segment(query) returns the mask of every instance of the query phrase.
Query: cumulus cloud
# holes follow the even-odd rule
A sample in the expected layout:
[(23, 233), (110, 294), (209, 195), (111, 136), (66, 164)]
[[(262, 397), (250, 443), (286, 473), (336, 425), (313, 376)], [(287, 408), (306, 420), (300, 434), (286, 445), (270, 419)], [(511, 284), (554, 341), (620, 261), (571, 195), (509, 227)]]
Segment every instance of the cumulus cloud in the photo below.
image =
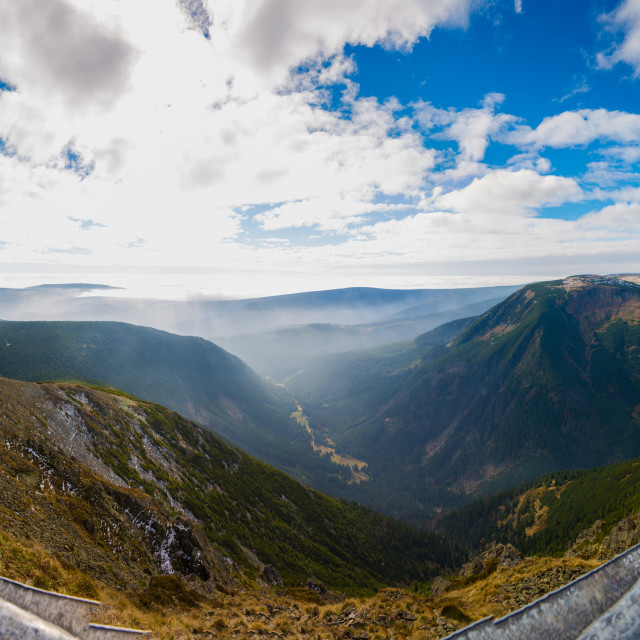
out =
[(605, 207), (599, 211), (590, 213), (582, 217), (579, 224), (584, 228), (600, 230), (625, 237), (631, 231), (640, 232), (640, 198), (634, 202), (621, 202)]
[(516, 123), (518, 119), (508, 114), (496, 113), (496, 109), (504, 100), (504, 94), (490, 93), (485, 96), (481, 108), (470, 108), (459, 110), (435, 108), (431, 103), (419, 103), (415, 105), (416, 120), (427, 133), (435, 138), (453, 140), (457, 143), (459, 152), (457, 160), (459, 165), (467, 164), (468, 168), (463, 174), (473, 173), (478, 170), (471, 165), (481, 161), (492, 137), (497, 137)]
[(263, 72), (278, 78), (291, 67), (316, 56), (328, 57), (341, 51), (345, 43), (371, 45), (379, 43), (390, 48), (409, 47), (420, 37), (428, 36), (437, 24), (465, 25), (474, 0), (407, 0), (400, 4), (391, 0), (351, 0), (347, 2), (340, 0), (251, 0), (219, 0), (213, 8), (213, 21), (227, 26), (234, 48), (244, 53), (249, 61)]
[(619, 62), (624, 62), (632, 66), (636, 77), (640, 75), (640, 0), (624, 0), (616, 10), (604, 17), (611, 28), (622, 31), (624, 35), (622, 42), (614, 46), (612, 51), (608, 53), (600, 53), (597, 58), (599, 65), (606, 70)]
[(598, 140), (613, 141), (623, 143), (635, 142), (640, 140), (640, 115), (621, 111), (609, 111), (605, 109), (585, 109), (574, 111), (567, 111), (557, 115), (546, 118), (534, 129), (524, 126), (520, 126), (505, 136), (506, 140), (518, 145), (532, 145), (538, 147), (546, 147), (561, 148), (588, 144)]
[[(354, 71), (353, 61), (341, 54), (345, 42), (381, 42), (389, 46), (407, 46), (439, 23), (464, 24), (470, 1), (412, 0), (416, 19), (409, 19), (408, 7), (396, 12), (391, 1), (380, 1), (373, 13), (368, 4), (327, 6), (313, 2), (208, 2), (201, 0), (158, 0), (151, 20), (142, 0), (52, 0), (44, 5), (33, 0), (16, 3), (0, 0), (0, 77), (17, 89), (0, 95), (0, 138), (12, 154), (0, 155), (1, 205), (11, 208), (13, 223), (3, 227), (4, 261), (51, 259), (63, 254), (67, 260), (195, 263), (245, 261), (245, 251), (239, 242), (248, 214), (238, 213), (246, 205), (280, 202), (290, 203), (258, 220), (267, 231), (305, 225), (333, 232), (377, 209), (374, 200), (381, 195), (417, 193), (435, 162), (435, 151), (425, 148), (420, 135), (397, 114), (398, 104), (359, 98), (354, 84), (342, 100), (349, 115), (325, 108), (323, 90)], [(265, 39), (250, 43), (252, 32), (264, 17)], [(282, 79), (303, 61), (307, 67), (283, 88)], [(176, 233), (177, 226), (199, 230), (193, 237)], [(89, 226), (72, 220), (92, 220)]]
[(112, 27), (102, 24), (90, 15), (64, 0), (49, 0), (44, 3), (34, 0), (23, 0), (16, 2), (0, 0), (0, 39), (3, 44), (0, 54), (0, 74), (4, 80), (13, 84), (19, 92), (37, 92), (42, 100), (63, 102), (66, 108), (75, 108), (79, 106), (109, 106), (120, 97), (127, 87), (132, 64), (135, 59), (135, 49)]
[(481, 178), (476, 178), (466, 187), (436, 197), (434, 205), (445, 210), (470, 213), (474, 215), (499, 216), (513, 216), (527, 214), (540, 208), (579, 200), (582, 196), (581, 189), (573, 179), (554, 175), (541, 175), (530, 169), (511, 171), (502, 169), (496, 170)]

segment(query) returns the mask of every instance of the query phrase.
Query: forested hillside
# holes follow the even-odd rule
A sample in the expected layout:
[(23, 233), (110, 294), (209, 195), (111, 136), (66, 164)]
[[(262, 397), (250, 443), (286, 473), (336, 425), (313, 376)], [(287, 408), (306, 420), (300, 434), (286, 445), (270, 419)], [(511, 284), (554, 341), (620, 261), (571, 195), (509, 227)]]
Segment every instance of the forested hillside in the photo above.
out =
[(394, 359), (354, 354), (341, 360), (334, 368), (304, 372), (288, 383), (302, 399), (312, 425), (326, 434), (340, 451), (366, 461), (370, 482), (357, 488), (367, 500), (376, 486), (383, 489), (368, 504), (416, 520), (435, 507), (451, 507), (475, 495), (491, 493), (548, 471), (588, 467), (620, 461), (640, 453), (639, 409), (640, 403), (640, 366), (636, 354), (640, 344), (640, 286), (614, 278), (582, 276), (526, 286), (472, 323), (456, 337), (419, 352), (415, 341), (401, 365), (395, 368), (385, 365)]
[(305, 487), (275, 469), (222, 442), (209, 431), (160, 406), (119, 395), (72, 385), (41, 385), (0, 379), (0, 401), (4, 410), (0, 420), (0, 484), (4, 498), (0, 516), (0, 529), (33, 539), (71, 559), (90, 575), (123, 587), (150, 574), (181, 573), (229, 584), (252, 583), (264, 565), (273, 565), (286, 585), (295, 586), (313, 577), (340, 591), (369, 592), (383, 584), (421, 579), (454, 562), (454, 555), (443, 539), (355, 505), (327, 497)]
[(0, 375), (30, 381), (82, 381), (121, 389), (136, 396), (165, 405), (222, 436), (252, 454), (292, 474), (326, 490), (333, 485), (341, 486), (352, 476), (347, 470), (316, 454), (311, 447), (308, 434), (290, 417), (296, 406), (282, 388), (265, 381), (240, 360), (214, 344), (202, 338), (179, 336), (150, 328), (111, 322), (0, 322)]

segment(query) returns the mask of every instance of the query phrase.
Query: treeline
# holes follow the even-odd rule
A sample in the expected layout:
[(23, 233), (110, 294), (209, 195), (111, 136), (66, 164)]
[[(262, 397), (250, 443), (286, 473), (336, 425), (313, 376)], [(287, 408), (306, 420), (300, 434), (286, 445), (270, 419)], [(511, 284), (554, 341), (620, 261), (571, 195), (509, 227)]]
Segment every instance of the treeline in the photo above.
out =
[(479, 551), (492, 542), (509, 542), (527, 555), (562, 555), (582, 530), (592, 527), (596, 520), (603, 520), (605, 524), (601, 535), (605, 536), (618, 521), (640, 511), (640, 460), (636, 459), (618, 464), (585, 471), (567, 471), (547, 474), (517, 487), (473, 502), (444, 516), (438, 523), (438, 528), (447, 538), (474, 551)]

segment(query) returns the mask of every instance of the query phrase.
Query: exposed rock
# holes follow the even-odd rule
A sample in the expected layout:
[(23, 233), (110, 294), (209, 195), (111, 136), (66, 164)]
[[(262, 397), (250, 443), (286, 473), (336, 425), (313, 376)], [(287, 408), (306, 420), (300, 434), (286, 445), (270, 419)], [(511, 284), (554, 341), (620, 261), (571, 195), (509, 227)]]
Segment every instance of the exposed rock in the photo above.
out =
[(396, 618), (399, 620), (402, 620), (406, 622), (414, 622), (417, 618), (414, 614), (408, 611), (401, 611), (396, 614)]
[(480, 556), (476, 556), (471, 560), (464, 564), (458, 573), (459, 576), (464, 577), (468, 577), (482, 573), (484, 570), (484, 562)]
[(529, 576), (517, 582), (503, 585), (502, 590), (511, 597), (504, 600), (509, 604), (509, 608), (519, 608), (544, 595), (561, 587), (582, 575), (587, 571), (584, 567), (576, 567), (570, 568), (559, 566), (552, 569)]
[(565, 557), (573, 557), (588, 558), (598, 554), (598, 548), (595, 542), (601, 534), (604, 524), (604, 520), (597, 520), (592, 527), (582, 531), (577, 537), (573, 544), (569, 548), (565, 554)]
[(451, 581), (440, 576), (437, 576), (434, 580), (432, 586), (432, 595), (434, 596), (439, 595), (445, 592), (449, 589), (451, 585)]
[(323, 595), (327, 592), (327, 588), (325, 584), (320, 581), (314, 578), (309, 578), (305, 586), (309, 590), (313, 591), (319, 595)]
[(600, 560), (607, 560), (636, 544), (640, 543), (640, 514), (620, 520), (611, 530), (609, 534), (602, 538), (605, 522), (601, 520), (596, 521), (592, 527), (581, 532), (565, 554), (565, 557), (578, 557), (583, 559), (596, 557)]
[(602, 541), (601, 547), (601, 551), (609, 555), (615, 555), (640, 542), (640, 514), (621, 520)]
[(260, 578), (265, 581), (268, 585), (273, 586), (281, 586), (283, 583), (282, 579), (279, 573), (276, 568), (271, 565), (265, 565), (259, 575), (259, 579)]
[(497, 568), (509, 567), (510, 568), (519, 565), (524, 559), (523, 555), (512, 544), (492, 544), (482, 555), (485, 566), (493, 561), (497, 561)]
[(524, 559), (523, 555), (511, 544), (492, 543), (481, 555), (475, 557), (469, 562), (463, 565), (458, 575), (462, 577), (467, 577), (479, 575), (483, 573), (490, 573), (498, 568), (507, 567), (511, 568), (520, 564)]

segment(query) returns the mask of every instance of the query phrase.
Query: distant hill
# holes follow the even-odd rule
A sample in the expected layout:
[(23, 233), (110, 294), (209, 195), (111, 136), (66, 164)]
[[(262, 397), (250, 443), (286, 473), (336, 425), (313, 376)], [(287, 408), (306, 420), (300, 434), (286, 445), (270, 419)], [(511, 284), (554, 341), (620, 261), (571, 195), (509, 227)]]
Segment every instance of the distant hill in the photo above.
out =
[[(314, 360), (321, 359), (329, 354), (366, 349), (413, 339), (424, 332), (451, 321), (481, 314), (504, 299), (500, 297), (484, 300), (453, 309), (431, 313), (427, 311), (435, 305), (429, 304), (410, 308), (394, 314), (394, 318), (387, 321), (360, 325), (309, 324), (279, 329), (271, 332), (219, 338), (216, 343), (240, 357), (258, 372), (275, 380), (280, 381), (317, 364)], [(426, 315), (413, 315), (418, 311), (424, 311)]]
[(301, 485), (284, 474), (227, 445), (210, 432), (160, 406), (126, 396), (68, 384), (37, 384), (0, 379), (0, 494), (0, 530), (45, 545), (50, 552), (98, 580), (128, 589), (144, 587), (149, 576), (173, 573), (190, 577), (191, 583), (209, 581), (225, 586), (253, 585), (264, 565), (274, 566), (286, 585), (295, 587), (309, 578), (324, 581), (330, 588), (356, 593), (370, 592), (381, 585), (424, 578), (452, 562), (452, 552), (442, 539), (358, 506), (324, 496)]
[(640, 285), (612, 277), (581, 276), (526, 286), (479, 318), (455, 338), (419, 353), (417, 339), (401, 367), (386, 366), (384, 357), (351, 355), (351, 366), (344, 357), (318, 371), (305, 371), (286, 382), (300, 398), (312, 425), (333, 441), (337, 450), (365, 461), (370, 482), (356, 488), (370, 505), (415, 519), (437, 507), (450, 507), (474, 495), (489, 493), (552, 470), (596, 466), (640, 455), (640, 361), (635, 357), (640, 344)]
[[(262, 333), (296, 325), (319, 324), (348, 325), (395, 322), (416, 317), (415, 308), (420, 307), (420, 316), (449, 311), (479, 302), (506, 297), (517, 287), (480, 287), (476, 288), (400, 290), (369, 288), (349, 288), (246, 299), (224, 300), (201, 298), (180, 301), (129, 298), (116, 295), (116, 289), (99, 285), (74, 284), (70, 285), (50, 285), (20, 289), (0, 289), (0, 316), (8, 320), (88, 320), (119, 321), (152, 327), (184, 335), (196, 335), (215, 341), (223, 337)], [(409, 317), (403, 315), (406, 310), (410, 310)]]

